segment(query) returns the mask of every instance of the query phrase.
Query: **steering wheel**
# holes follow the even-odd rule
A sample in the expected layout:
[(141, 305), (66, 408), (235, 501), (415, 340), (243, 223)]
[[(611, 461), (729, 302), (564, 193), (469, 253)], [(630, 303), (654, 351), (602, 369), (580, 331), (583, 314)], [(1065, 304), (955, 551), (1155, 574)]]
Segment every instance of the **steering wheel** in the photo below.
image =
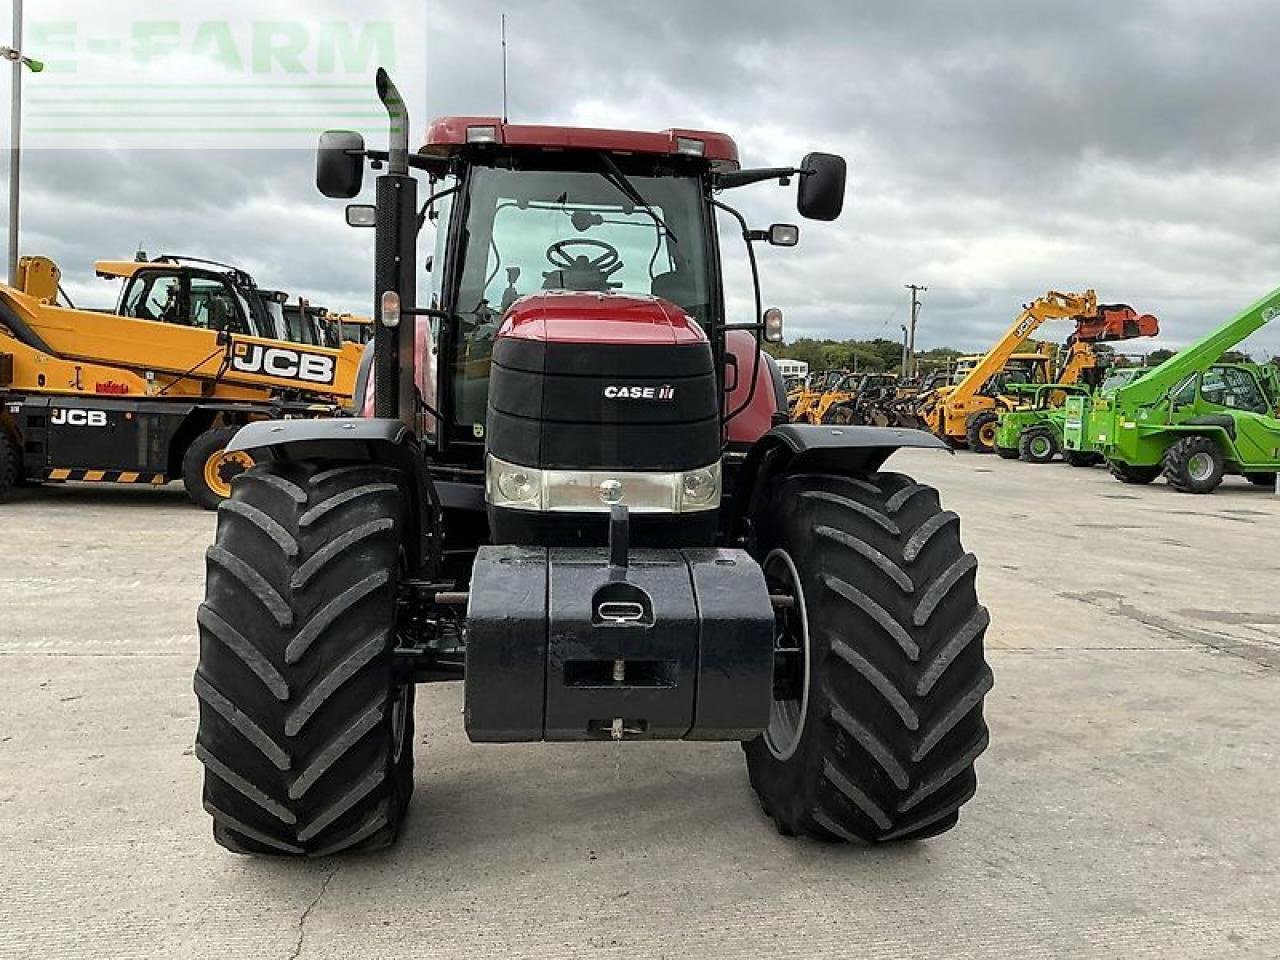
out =
[[(549, 262), (558, 269), (581, 269), (586, 268), (598, 271), (607, 277), (621, 267), (621, 259), (618, 249), (610, 244), (600, 240), (584, 238), (570, 238), (553, 243), (546, 249), (546, 256)], [(593, 258), (584, 255), (574, 256), (566, 249), (575, 246), (592, 248), (603, 251)]]

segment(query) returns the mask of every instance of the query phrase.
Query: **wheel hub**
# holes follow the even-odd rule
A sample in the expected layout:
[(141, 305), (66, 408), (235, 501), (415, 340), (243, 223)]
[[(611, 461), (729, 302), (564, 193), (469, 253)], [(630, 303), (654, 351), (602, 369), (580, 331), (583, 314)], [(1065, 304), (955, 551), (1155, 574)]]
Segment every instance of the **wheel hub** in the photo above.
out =
[(1193, 481), (1203, 482), (1213, 475), (1214, 465), (1212, 457), (1206, 453), (1197, 453), (1188, 459), (1187, 468), (1188, 475)]
[(208, 458), (203, 471), (205, 483), (218, 496), (225, 498), (230, 497), (232, 479), (256, 465), (254, 459), (245, 451), (228, 452), (224, 451), (217, 451)]
[(774, 698), (764, 739), (767, 748), (778, 760), (786, 760), (794, 754), (802, 737), (808, 708), (810, 677), (810, 645), (807, 612), (803, 590), (798, 572), (789, 554), (785, 550), (775, 549), (766, 557), (763, 567), (770, 593), (787, 595), (793, 598), (793, 603), (775, 608), (775, 647)]

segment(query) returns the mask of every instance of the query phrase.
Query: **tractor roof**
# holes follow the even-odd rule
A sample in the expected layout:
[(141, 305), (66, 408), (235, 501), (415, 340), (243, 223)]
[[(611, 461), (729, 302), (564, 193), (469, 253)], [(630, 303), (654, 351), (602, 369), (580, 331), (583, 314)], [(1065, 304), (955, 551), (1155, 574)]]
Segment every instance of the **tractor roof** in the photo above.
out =
[(450, 155), (458, 153), (468, 146), (488, 145), (554, 150), (586, 150), (619, 153), (702, 157), (716, 170), (736, 170), (739, 166), (738, 148), (733, 138), (721, 133), (684, 129), (670, 129), (658, 132), (646, 132), (591, 128), (513, 124), (496, 117), (477, 117), (456, 116), (439, 118), (430, 126), (422, 153), (430, 155)]

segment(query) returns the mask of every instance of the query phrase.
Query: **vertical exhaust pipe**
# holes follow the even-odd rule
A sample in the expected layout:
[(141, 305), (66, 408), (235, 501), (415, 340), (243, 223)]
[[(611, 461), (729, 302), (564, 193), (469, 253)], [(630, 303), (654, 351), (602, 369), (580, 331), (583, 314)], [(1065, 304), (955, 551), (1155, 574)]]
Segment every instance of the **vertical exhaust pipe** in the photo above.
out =
[[(379, 68), (376, 78), (377, 93), (387, 112), (389, 121), (389, 160), (385, 173), (378, 177), (376, 185), (375, 296), (374, 315), (378, 318), (374, 343), (375, 393), (375, 417), (400, 420), (412, 430), (417, 431), (417, 406), (414, 371), (416, 289), (417, 233), (417, 182), (409, 173), (409, 114), (400, 93), (386, 70)], [(389, 292), (398, 293), (400, 307), (393, 327), (384, 322), (382, 307), (383, 295)]]

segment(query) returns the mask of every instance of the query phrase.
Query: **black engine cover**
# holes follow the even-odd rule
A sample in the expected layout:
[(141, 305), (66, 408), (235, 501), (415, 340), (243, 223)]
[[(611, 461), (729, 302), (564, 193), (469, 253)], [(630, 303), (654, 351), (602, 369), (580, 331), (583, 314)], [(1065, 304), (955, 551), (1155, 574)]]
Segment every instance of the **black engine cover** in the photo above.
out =
[(667, 344), (569, 343), (500, 337), (494, 348), (490, 373), (486, 435), (489, 452), (501, 459), (524, 466), (546, 469), (608, 469), (650, 471), (678, 471), (704, 467), (720, 458), (720, 408), (712, 353), (709, 343)]

